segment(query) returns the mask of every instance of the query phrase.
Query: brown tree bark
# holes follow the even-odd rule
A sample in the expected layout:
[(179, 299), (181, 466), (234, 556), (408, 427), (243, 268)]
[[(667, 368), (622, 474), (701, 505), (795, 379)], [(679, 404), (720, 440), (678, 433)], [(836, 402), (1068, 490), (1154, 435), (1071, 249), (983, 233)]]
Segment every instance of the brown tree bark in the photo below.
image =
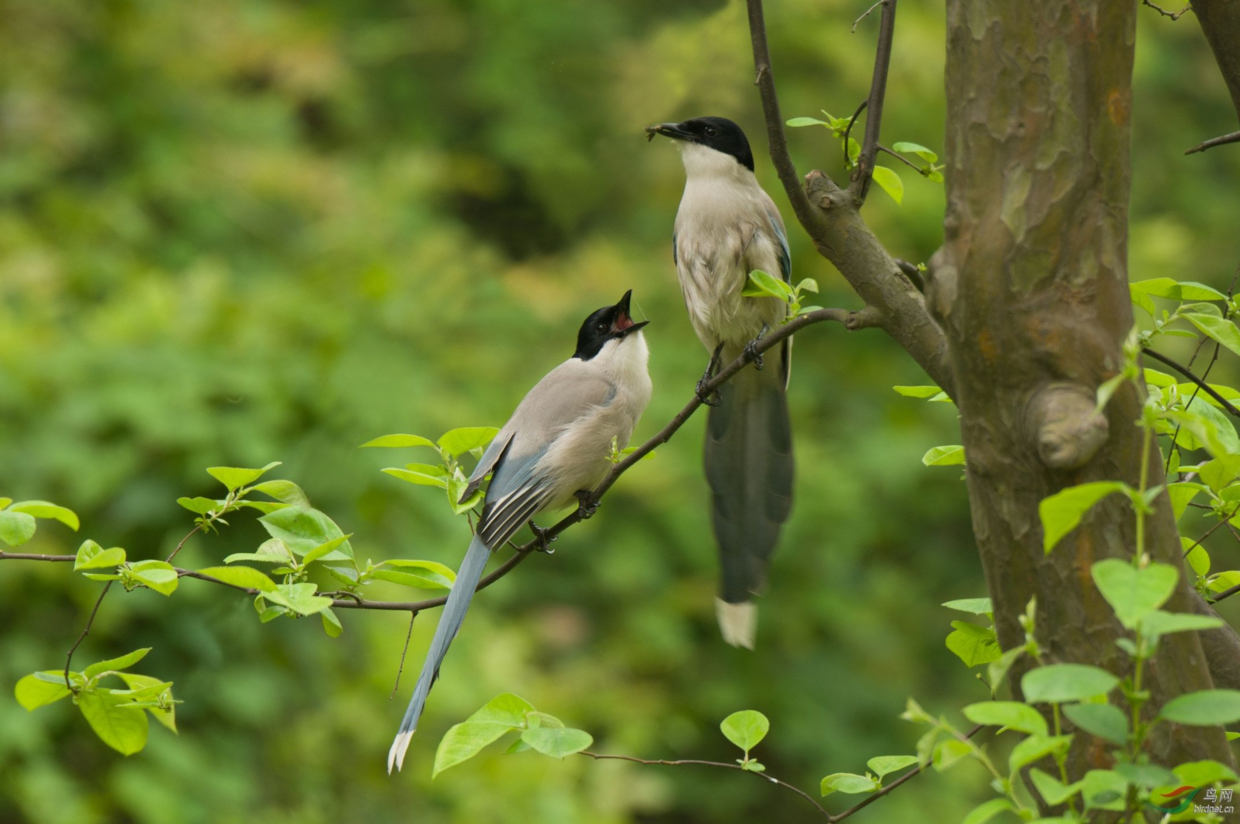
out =
[(1198, 19), (1221, 71), (1237, 113), (1240, 117), (1240, 0), (1194, 0), (1191, 4), (1195, 15)]
[[(1130, 167), (1129, 144), (1136, 5), (1112, 0), (1048, 0), (1016, 4), (1006, 0), (948, 0), (947, 119), (948, 206), (945, 245), (934, 262), (926, 303), (946, 334), (960, 413), (975, 536), (995, 608), (1000, 643), (1007, 649), (1024, 640), (1016, 618), (1035, 595), (1038, 603), (1037, 638), (1052, 661), (1095, 663), (1123, 676), (1132, 667), (1114, 641), (1125, 634), (1090, 578), (1090, 565), (1104, 558), (1131, 558), (1135, 545), (1134, 514), (1119, 495), (1104, 500), (1049, 556), (1043, 552), (1038, 503), (1064, 487), (1095, 480), (1122, 480), (1137, 487), (1143, 446), (1137, 422), (1144, 396), (1129, 385), (1117, 393), (1102, 416), (1094, 415), (1095, 388), (1123, 366), (1122, 344), (1133, 324), (1127, 286), (1126, 253)], [(1208, 662), (1196, 633), (1166, 636), (1148, 670), (1152, 709), (1184, 692), (1212, 687)], [(1159, 762), (1170, 765), (1205, 758), (1232, 763), (1222, 730), (1159, 725), (1150, 746)], [(1147, 520), (1147, 549), (1153, 558), (1181, 569), (1181, 584), (1166, 609), (1191, 612), (1196, 598), (1184, 573), (1177, 529), (1165, 494)], [(1110, 764), (1108, 753), (1081, 735), (1070, 764), (1074, 775)], [(1162, 464), (1154, 447), (1148, 466), (1150, 486), (1164, 483)]]

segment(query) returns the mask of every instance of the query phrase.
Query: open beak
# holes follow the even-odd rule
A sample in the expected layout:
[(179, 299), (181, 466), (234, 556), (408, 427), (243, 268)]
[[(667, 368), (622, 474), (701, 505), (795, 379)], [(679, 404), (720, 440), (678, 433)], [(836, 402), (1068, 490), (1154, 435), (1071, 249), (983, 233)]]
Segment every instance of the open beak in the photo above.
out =
[(634, 323), (630, 313), (630, 305), (632, 290), (630, 289), (624, 295), (619, 302), (615, 305), (616, 313), (613, 323), (613, 333), (622, 339), (628, 335), (646, 326), (649, 321)]
[(676, 140), (692, 140), (693, 134), (681, 128), (680, 124), (676, 123), (663, 123), (649, 126), (645, 129), (648, 140), (653, 140), (656, 135), (661, 135)]

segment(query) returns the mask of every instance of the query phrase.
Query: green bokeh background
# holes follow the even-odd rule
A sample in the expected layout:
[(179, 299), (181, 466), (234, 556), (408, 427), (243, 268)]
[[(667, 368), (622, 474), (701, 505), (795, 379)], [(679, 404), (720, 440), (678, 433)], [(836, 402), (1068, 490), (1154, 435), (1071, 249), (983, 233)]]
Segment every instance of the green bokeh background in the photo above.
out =
[[(501, 423), (530, 384), (570, 353), (580, 318), (632, 287), (649, 326), (655, 396), (637, 434), (647, 438), (682, 406), (706, 360), (682, 310), (668, 243), (683, 173), (668, 141), (645, 142), (645, 124), (709, 113), (736, 118), (753, 138), (759, 176), (792, 221), (767, 158), (742, 5), (737, 2), (438, 0), (214, 0), (210, 2), (9, 0), (0, 27), (0, 494), (62, 502), (82, 514), (80, 535), (45, 521), (28, 551), (70, 553), (85, 536), (139, 558), (164, 556), (193, 523), (175, 497), (219, 493), (204, 466), (285, 463), (274, 475), (294, 480), (347, 531), (361, 558), (421, 557), (457, 565), (468, 534), (433, 489), (406, 485), (377, 471), (418, 457), (355, 448), (378, 434)], [(430, 782), (433, 749), (443, 731), (504, 690), (595, 734), (597, 750), (656, 758), (735, 758), (717, 722), (741, 707), (766, 712), (773, 730), (756, 753), (773, 774), (813, 791), (825, 773), (862, 770), (868, 756), (912, 752), (919, 730), (898, 718), (907, 696), (946, 714), (988, 693), (942, 645), (954, 615), (937, 604), (984, 593), (959, 471), (920, 466), (926, 448), (958, 440), (952, 406), (899, 398), (889, 387), (926, 382), (914, 364), (882, 334), (821, 326), (798, 336), (791, 399), (797, 432), (798, 498), (764, 599), (756, 652), (733, 651), (719, 640), (712, 611), (716, 569), (700, 463), (701, 418), (616, 485), (598, 515), (477, 599), (434, 692), (402, 775), (387, 778), (383, 763), (436, 618), (418, 619), (399, 696), (388, 700), (408, 623), (401, 614), (343, 612), (344, 637), (328, 640), (316, 619), (259, 625), (248, 598), (190, 580), (169, 600), (149, 591), (113, 594), (76, 659), (81, 663), (152, 645), (139, 670), (176, 682), (180, 736), (153, 725), (147, 750), (127, 760), (100, 744), (68, 701), (28, 715), (10, 695), (21, 674), (59, 665), (100, 588), (60, 565), (3, 564), (0, 580), (0, 820), (45, 824), (249, 822), (721, 822), (813, 820), (806, 802), (742, 774), (488, 753)], [(1226, 287), (1234, 264), (1240, 154), (1223, 149), (1185, 159), (1183, 148), (1236, 127), (1221, 81), (1192, 16), (1173, 24), (1144, 9), (1140, 16), (1134, 122), (1133, 279), (1168, 275)], [(767, 17), (785, 116), (850, 113), (868, 88), (875, 19), (848, 30), (868, 2), (779, 0)], [(944, 24), (941, 3), (908, 0), (900, 6), (884, 137), (942, 148)], [(941, 240), (943, 188), (909, 174), (903, 207), (875, 190), (865, 216), (895, 255), (925, 261)], [(864, 814), (871, 821), (954, 822), (989, 793), (982, 770), (973, 764), (917, 780)], [(180, 557), (185, 566), (207, 566), (259, 544), (263, 532), (244, 514), (218, 536), (195, 537)], [(819, 280), (823, 305), (859, 306), (840, 277), (792, 227), (794, 275)], [(790, 132), (798, 166), (842, 174), (838, 148), (821, 129)], [(420, 597), (391, 585), (375, 597)]]

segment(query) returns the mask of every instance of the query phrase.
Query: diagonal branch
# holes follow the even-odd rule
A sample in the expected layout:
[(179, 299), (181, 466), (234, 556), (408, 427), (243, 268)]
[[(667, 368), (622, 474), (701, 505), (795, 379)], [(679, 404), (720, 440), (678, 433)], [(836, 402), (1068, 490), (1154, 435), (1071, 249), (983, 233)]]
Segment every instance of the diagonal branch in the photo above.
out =
[(875, 164), (886, 92), (893, 38), (897, 0), (885, 0), (880, 17), (880, 27), (871, 86), (866, 105), (866, 128), (857, 165), (853, 172), (850, 190), (863, 203), (867, 195)]
[(1185, 154), (1188, 155), (1205, 151), (1216, 146), (1240, 142), (1240, 132), (1235, 132), (1204, 141), (1186, 151)]
[(1143, 352), (1154, 359), (1178, 371), (1204, 391), (1220, 404), (1225, 411), (1234, 416), (1240, 417), (1240, 410), (1232, 404), (1204, 380), (1194, 374), (1191, 370), (1175, 361), (1147, 347)]

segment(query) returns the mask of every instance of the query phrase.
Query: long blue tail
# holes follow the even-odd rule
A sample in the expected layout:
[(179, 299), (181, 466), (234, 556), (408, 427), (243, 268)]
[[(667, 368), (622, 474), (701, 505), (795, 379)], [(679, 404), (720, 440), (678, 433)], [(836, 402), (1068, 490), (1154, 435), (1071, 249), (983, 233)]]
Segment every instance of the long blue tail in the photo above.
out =
[(388, 761), (388, 772), (402, 767), (404, 758), (431, 688), (438, 677), (440, 666), (463, 621), (491, 551), (478, 536), (473, 538), (450, 592), (417, 683), (398, 732), (389, 752)]

